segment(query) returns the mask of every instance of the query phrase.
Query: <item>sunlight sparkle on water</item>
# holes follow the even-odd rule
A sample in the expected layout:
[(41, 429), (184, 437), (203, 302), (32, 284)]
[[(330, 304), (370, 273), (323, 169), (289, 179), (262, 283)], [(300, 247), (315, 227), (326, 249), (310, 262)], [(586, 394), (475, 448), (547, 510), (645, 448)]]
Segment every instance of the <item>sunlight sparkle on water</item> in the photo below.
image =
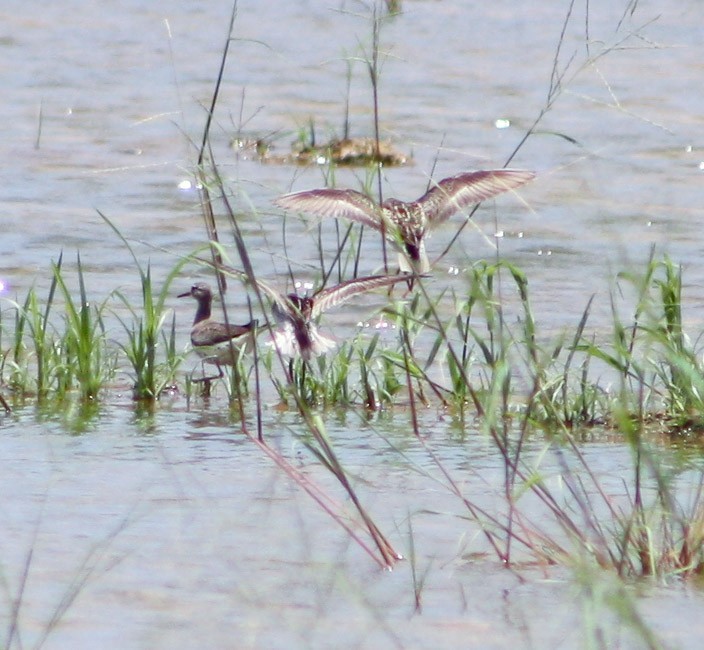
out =
[(189, 191), (195, 189), (202, 189), (201, 183), (195, 183), (188, 179), (184, 179), (178, 183), (177, 188), (183, 191)]
[(294, 286), (297, 292), (303, 289), (306, 294), (314, 288), (314, 283), (309, 281), (294, 281)]

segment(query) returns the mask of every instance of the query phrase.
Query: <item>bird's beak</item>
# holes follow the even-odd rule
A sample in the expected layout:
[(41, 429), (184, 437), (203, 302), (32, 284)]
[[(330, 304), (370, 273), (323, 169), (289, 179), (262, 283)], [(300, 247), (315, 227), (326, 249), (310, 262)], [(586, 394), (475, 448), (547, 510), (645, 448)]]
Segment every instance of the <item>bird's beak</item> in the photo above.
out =
[(180, 298), (187, 297), (191, 295), (191, 292), (189, 291), (178, 295), (177, 297)]

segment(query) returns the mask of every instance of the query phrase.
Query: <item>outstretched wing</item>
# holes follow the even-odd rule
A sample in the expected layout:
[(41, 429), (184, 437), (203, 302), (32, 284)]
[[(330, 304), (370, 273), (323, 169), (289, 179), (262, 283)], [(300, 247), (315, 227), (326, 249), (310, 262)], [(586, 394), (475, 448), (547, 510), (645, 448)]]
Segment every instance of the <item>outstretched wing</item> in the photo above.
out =
[(408, 280), (409, 275), (397, 275), (393, 276), (385, 275), (379, 275), (375, 276), (367, 276), (343, 282), (336, 286), (323, 289), (314, 295), (314, 300), (313, 307), (311, 311), (311, 318), (315, 318), (325, 311), (341, 304), (362, 293), (383, 287), (389, 286), (398, 282)]
[(381, 230), (381, 221), (380, 210), (371, 199), (358, 191), (347, 189), (315, 189), (285, 195), (276, 199), (275, 204), (285, 209), (315, 215), (321, 217), (343, 218), (367, 225), (376, 230)]
[[(286, 308), (290, 307), (290, 302), (287, 297), (275, 288), (263, 280), (255, 277), (254, 282), (258, 291), (265, 295), (274, 303)], [(251, 286), (252, 282), (250, 276), (244, 271), (222, 263), (213, 266), (212, 261), (199, 258), (196, 259), (201, 262), (205, 263), (213, 267), (231, 277), (236, 278), (246, 285)]]
[[(393, 275), (380, 275), (363, 277), (343, 282), (333, 287), (328, 287), (317, 292), (313, 297), (313, 304), (310, 315), (311, 320), (316, 318), (325, 311), (345, 302), (359, 294), (379, 288), (389, 286), (402, 281), (408, 281), (409, 274)], [(297, 322), (303, 317), (298, 308), (289, 298), (263, 280), (255, 279), (256, 287), (271, 299), (273, 303), (279, 307), (282, 313), (289, 315), (288, 319), (284, 315), (283, 320), (295, 320)], [(245, 272), (224, 264), (218, 264), (217, 268), (232, 277), (236, 277), (246, 284), (251, 284), (249, 277)], [(198, 259), (212, 266), (211, 261)]]
[(448, 219), (457, 212), (468, 206), (473, 205), (527, 183), (535, 177), (535, 173), (531, 171), (504, 169), (497, 170), (484, 170), (464, 173), (441, 180), (436, 186), (432, 188), (417, 201), (429, 221), (431, 227)]
[[(290, 299), (287, 295), (283, 293), (265, 281), (255, 277), (254, 283), (256, 290), (265, 295), (272, 302), (272, 312), (276, 322), (283, 323), (287, 322), (301, 326), (305, 326), (306, 317), (302, 314), (298, 304)], [(224, 264), (218, 264), (217, 268), (229, 276), (237, 278), (247, 286), (252, 286), (252, 281), (246, 272)]]

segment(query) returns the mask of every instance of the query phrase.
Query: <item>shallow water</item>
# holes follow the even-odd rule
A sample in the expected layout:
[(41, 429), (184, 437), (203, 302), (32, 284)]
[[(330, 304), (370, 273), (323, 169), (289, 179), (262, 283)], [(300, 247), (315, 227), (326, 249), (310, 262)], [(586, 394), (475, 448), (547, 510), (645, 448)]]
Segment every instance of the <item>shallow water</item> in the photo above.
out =
[[(442, 476), (418, 443), (397, 426), (383, 427), (384, 434), (405, 451), (403, 458), (367, 426), (331, 427), (331, 433), (367, 507), (403, 553), (411, 558), (411, 530), (421, 588), (422, 613), (415, 613), (410, 559), (390, 573), (382, 571), (242, 435), (226, 427), (215, 415), (176, 407), (159, 412), (156, 425), (126, 409), (111, 408), (97, 430), (74, 438), (65, 434), (65, 423), (25, 412), (4, 425), (1, 522), (4, 533), (1, 548), (6, 603), (19, 592), (22, 569), (30, 563), (19, 618), (23, 647), (34, 647), (56, 614), (61, 623), (49, 630), (45, 647), (188, 647), (194, 638), (212, 647), (491, 647), (576, 647), (582, 634), (579, 591), (565, 570), (518, 567), (516, 574), (499, 567), (459, 501), (441, 485)], [(430, 444), (476, 504), (489, 505), (500, 484), (499, 468), (486, 440), (475, 435), (462, 444), (443, 437), (433, 416), (423, 422)], [(690, 615), (702, 605), (700, 592), (673, 585), (668, 589), (642, 586), (640, 604), (651, 625), (682, 647), (697, 647), (698, 637)], [(292, 457), (311, 479), (338, 494), (329, 477), (285, 431), (286, 415), (269, 432), (270, 443)], [(587, 452), (602, 457), (603, 486), (617, 499), (628, 452), (610, 444), (590, 447)], [(609, 637), (628, 647), (641, 647), (627, 632), (609, 624), (605, 607), (599, 614)], [(605, 575), (596, 582), (606, 591), (611, 584)]]
[[(243, 435), (219, 403), (189, 405), (178, 394), (152, 414), (136, 412), (126, 396), (117, 396), (95, 416), (41, 414), (29, 407), (0, 420), (3, 452), (0, 565), (2, 621), (7, 621), (27, 562), (30, 567), (18, 620), (22, 647), (33, 647), (48, 630), (45, 647), (187, 647), (196, 639), (213, 647), (578, 647), (584, 615), (571, 573), (524, 568), (521, 581), (489, 555), (458, 500), (434, 480), (437, 471), (401, 412), (381, 419), (374, 426), (407, 454), (404, 458), (353, 413), (327, 424), (345, 465), (358, 478), (363, 500), (402, 553), (409, 555), (409, 517), (420, 571), (426, 576), (422, 613), (415, 616), (410, 561), (384, 573)], [(63, 250), (69, 269), (79, 248), (90, 294), (98, 301), (120, 286), (128, 297), (139, 297), (140, 281), (129, 253), (96, 212), (100, 209), (132, 242), (139, 258), (159, 280), (204, 240), (197, 192), (178, 188), (191, 177), (226, 34), (230, 4), (175, 1), (164, 11), (134, 0), (120, 0), (109, 7), (73, 0), (44, 7), (40, 13), (19, 0), (6, 0), (0, 12), (0, 63), (6, 100), (0, 106), (2, 236), (0, 278), (10, 299), (49, 285), (50, 263)], [(605, 44), (619, 48), (584, 68), (584, 6), (577, 6), (561, 52), (561, 64), (575, 57), (553, 108), (510, 164), (538, 171), (538, 178), (518, 193), (484, 205), (437, 270), (435, 283), (441, 287), (449, 267), (465, 268), (478, 259), (508, 258), (526, 271), (541, 332), (575, 327), (590, 296), (596, 294), (590, 325), (598, 333), (610, 323), (608, 296), (617, 270), (643, 268), (652, 244), (685, 267), (685, 317), (695, 337), (704, 319), (700, 241), (702, 152), (700, 4), (686, 1), (638, 2), (636, 13), (616, 29), (627, 5), (590, 2), (591, 55)], [(380, 33), (385, 57), (380, 82), (381, 134), (414, 158), (414, 165), (385, 171), (384, 196), (419, 197), (428, 182), (470, 168), (502, 166), (545, 103), (555, 51), (567, 4), (496, 2), (469, 10), (460, 2), (408, 1)], [(369, 25), (359, 2), (311, 3), (281, 2), (272, 18), (256, 3), (242, 1), (212, 135), (217, 162), (237, 194), (244, 232), (256, 265), (285, 287), (286, 258), (281, 248), (281, 214), (270, 203), (279, 193), (323, 185), (322, 170), (254, 162), (229, 149), (231, 137), (270, 137), (281, 154), (313, 118), (319, 141), (341, 131), (346, 90), (344, 58), (370, 42)], [(487, 440), (475, 432), (461, 436), (453, 419), (429, 410), (422, 428), (449, 468), (475, 489), (476, 498), (498, 507), (501, 464)], [(697, 615), (703, 600), (695, 587), (644, 588), (638, 603), (648, 623), (675, 647), (698, 647)], [(295, 415), (266, 411), (267, 437), (333, 492), (336, 488), (290, 432)], [(288, 243), (297, 279), (314, 280), (318, 250), (306, 226), (291, 219)], [(370, 91), (363, 64), (353, 66), (350, 106), (352, 136), (371, 135)], [(627, 450), (616, 443), (585, 445), (606, 481), (615, 483), (629, 466)], [(373, 296), (325, 318), (343, 339), (384, 300)], [(456, 230), (458, 218), (428, 241), (431, 257), (439, 254)], [(194, 307), (174, 299), (183, 347)], [(337, 185), (360, 187), (361, 170), (338, 170)], [(208, 273), (188, 266), (174, 295)], [(624, 647), (642, 647), (614, 624), (607, 633)], [(364, 273), (379, 267), (371, 240)], [(228, 297), (235, 310), (243, 308), (245, 296), (233, 290)]]

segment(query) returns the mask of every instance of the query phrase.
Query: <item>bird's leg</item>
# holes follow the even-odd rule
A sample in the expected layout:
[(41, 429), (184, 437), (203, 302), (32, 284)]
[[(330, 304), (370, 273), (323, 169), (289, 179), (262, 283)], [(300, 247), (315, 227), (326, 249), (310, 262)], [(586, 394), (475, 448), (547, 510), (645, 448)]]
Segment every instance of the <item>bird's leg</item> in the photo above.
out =
[[(395, 284), (390, 284), (388, 287), (387, 293), (387, 297), (391, 300), (395, 286)], [(401, 274), (401, 273), (400, 269), (397, 269), (395, 275), (397, 275)]]
[(308, 365), (308, 361), (303, 359), (301, 364), (300, 381), (300, 392), (302, 392), (305, 386), (305, 383)]
[(415, 285), (416, 279), (416, 273), (410, 274), (406, 281), (408, 288), (403, 294), (402, 298), (407, 298), (413, 291)]
[(200, 383), (222, 378), (224, 374), (221, 367), (219, 363), (215, 363), (218, 373), (217, 375), (207, 376), (205, 372), (205, 360), (201, 361), (201, 365), (203, 373), (202, 377), (192, 379), (193, 383)]

